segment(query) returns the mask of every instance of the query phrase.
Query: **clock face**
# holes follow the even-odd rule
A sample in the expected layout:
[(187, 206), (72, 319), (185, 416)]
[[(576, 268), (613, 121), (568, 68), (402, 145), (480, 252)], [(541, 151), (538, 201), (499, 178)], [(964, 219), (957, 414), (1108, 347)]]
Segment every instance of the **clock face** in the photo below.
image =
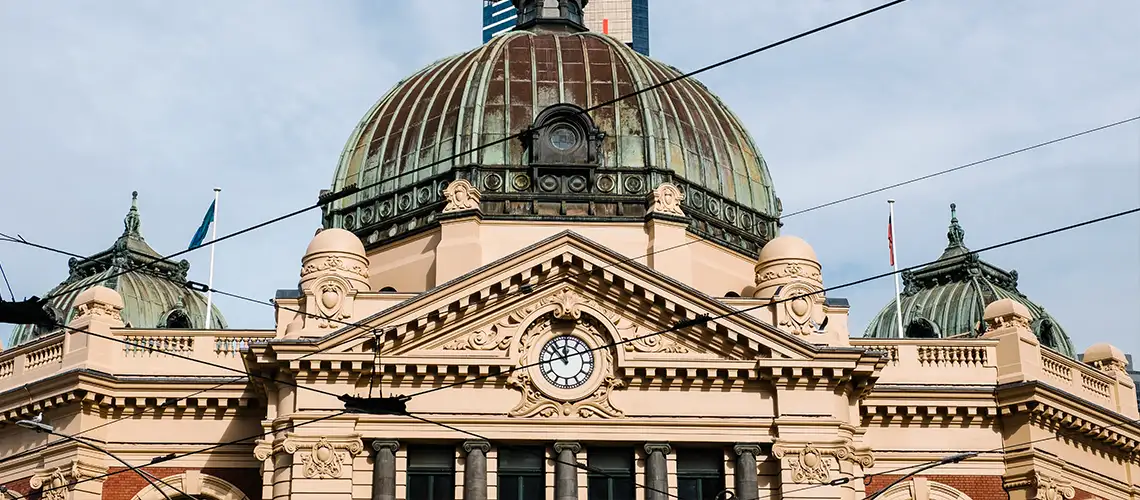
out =
[(564, 335), (552, 339), (543, 346), (540, 353), (540, 371), (548, 382), (561, 389), (572, 389), (580, 387), (589, 379), (595, 367), (593, 353), (583, 341), (576, 337), (568, 335)]

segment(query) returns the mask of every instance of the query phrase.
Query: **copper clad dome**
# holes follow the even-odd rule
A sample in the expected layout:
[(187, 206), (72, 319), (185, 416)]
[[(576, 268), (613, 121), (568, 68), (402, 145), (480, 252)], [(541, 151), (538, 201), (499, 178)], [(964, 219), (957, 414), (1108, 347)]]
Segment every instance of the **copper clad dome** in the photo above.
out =
[[(681, 75), (676, 68), (657, 62), (604, 35), (570, 29), (546, 29), (532, 22), (528, 28), (505, 33), (474, 50), (438, 61), (397, 84), (363, 117), (342, 153), (332, 187), (333, 193), (390, 180), (325, 206), (325, 227), (341, 227), (354, 231), (371, 247), (431, 225), (443, 202), (442, 190), (450, 179), (467, 178), (483, 193), (482, 210), (487, 218), (605, 220), (643, 218), (645, 195), (662, 182), (674, 182), (686, 193), (685, 208), (693, 232), (753, 256), (776, 233), (779, 206), (765, 162), (739, 119), (697, 80), (685, 79), (609, 104), (604, 103)], [(581, 142), (580, 154), (561, 154), (560, 149)], [(523, 132), (523, 137), (496, 142)]]

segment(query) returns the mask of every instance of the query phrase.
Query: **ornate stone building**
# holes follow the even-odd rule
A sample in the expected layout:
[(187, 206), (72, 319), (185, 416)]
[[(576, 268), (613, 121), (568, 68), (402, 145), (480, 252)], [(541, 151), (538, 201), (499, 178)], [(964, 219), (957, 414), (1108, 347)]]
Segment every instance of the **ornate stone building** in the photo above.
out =
[[(301, 255), (299, 282), (275, 295), (275, 328), (264, 330), (205, 328), (163, 328), (135, 298), (141, 289), (108, 286), (108, 273), (56, 307), (67, 327), (22, 338), (0, 354), (0, 493), (10, 498), (148, 500), (189, 496), (206, 499), (714, 499), (858, 499), (886, 488), (880, 499), (1140, 499), (1138, 406), (1122, 352), (1106, 344), (1093, 345), (1078, 362), (1061, 327), (1016, 291), (1016, 276), (968, 257), (956, 222), (947, 261), (907, 278), (911, 296), (926, 296), (907, 321), (925, 320), (922, 336), (850, 338), (847, 300), (827, 294), (823, 267), (807, 242), (778, 232), (780, 208), (765, 164), (742, 125), (720, 100), (693, 79), (665, 85), (615, 103), (608, 101), (680, 74), (580, 25), (581, 0), (521, 0), (520, 29), (464, 54), (439, 61), (401, 82), (368, 111), (346, 146), (325, 201), (324, 226)], [(383, 402), (390, 411), (359, 412), (360, 398)], [(934, 286), (959, 293), (957, 302), (938, 299)], [(989, 287), (975, 297), (956, 280)], [(1042, 317), (1052, 322), (1053, 342), (1042, 333)], [(54, 427), (55, 437), (28, 429)]]

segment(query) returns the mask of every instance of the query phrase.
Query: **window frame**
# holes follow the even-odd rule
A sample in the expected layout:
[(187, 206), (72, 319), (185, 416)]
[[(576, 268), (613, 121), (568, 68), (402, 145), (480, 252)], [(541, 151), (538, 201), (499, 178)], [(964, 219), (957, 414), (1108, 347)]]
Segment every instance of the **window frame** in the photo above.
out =
[[(636, 496), (636, 452), (634, 448), (614, 447), (593, 447), (587, 449), (587, 464), (590, 469), (587, 473), (587, 499), (594, 499), (594, 492), (591, 487), (593, 479), (601, 479), (605, 480), (607, 488), (602, 497), (606, 500), (634, 500)], [(596, 454), (616, 454), (625, 452), (629, 461), (628, 468), (604, 467), (593, 464)], [(615, 480), (628, 480), (633, 497), (628, 498), (621, 498), (615, 497)]]
[[(681, 481), (697, 481), (698, 487), (697, 498), (684, 498), (681, 500), (712, 500), (716, 495), (727, 489), (727, 477), (725, 467), (724, 449), (718, 448), (683, 448), (676, 451), (676, 483), (679, 496), (682, 491)], [(715, 469), (704, 467), (692, 467), (692, 464), (685, 464), (683, 458), (688, 452), (698, 456), (707, 454), (709, 458), (716, 456), (717, 465)], [(708, 480), (716, 481), (714, 491), (705, 491), (705, 487)]]
[[(496, 463), (497, 467), (496, 472), (497, 480), (496, 499), (502, 499), (504, 490), (505, 478), (515, 479), (515, 489), (520, 493), (519, 498), (525, 498), (523, 494), (528, 493), (525, 489), (523, 482), (526, 477), (538, 477), (540, 494), (545, 495), (546, 485), (546, 463), (548, 458), (546, 448), (542, 446), (513, 446), (508, 449), (501, 448), (497, 450)], [(538, 467), (529, 467), (504, 465), (504, 450), (509, 454), (530, 455), (536, 455), (540, 458)]]
[[(408, 447), (405, 474), (405, 484), (409, 491), (407, 496), (412, 497), (412, 477), (425, 477), (429, 478), (427, 487), (428, 491), (424, 493), (428, 496), (416, 495), (416, 498), (423, 498), (430, 500), (437, 498), (434, 494), (441, 477), (447, 483), (445, 499), (452, 500), (456, 499), (456, 477), (457, 471), (454, 447), (446, 446), (421, 445)], [(428, 454), (434, 452), (441, 456), (451, 455), (450, 466), (416, 464), (413, 460), (419, 451)]]

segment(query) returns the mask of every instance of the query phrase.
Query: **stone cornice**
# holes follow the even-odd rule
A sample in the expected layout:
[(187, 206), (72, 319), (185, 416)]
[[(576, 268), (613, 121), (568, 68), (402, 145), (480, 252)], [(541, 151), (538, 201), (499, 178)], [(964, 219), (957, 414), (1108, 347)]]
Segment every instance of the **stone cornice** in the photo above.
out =
[[(423, 327), (421, 323), (433, 324), (453, 316), (477, 302), (497, 300), (490, 297), (517, 294), (518, 283), (532, 283), (536, 278), (549, 279), (551, 275), (577, 276), (592, 274), (612, 284), (611, 289), (623, 290), (664, 310), (676, 311), (679, 315), (678, 321), (695, 321), (700, 314), (717, 315), (733, 311), (732, 307), (657, 272), (639, 263), (633, 262), (574, 233), (563, 232), (535, 245), (444, 284), (407, 302), (396, 305), (367, 318), (360, 323), (389, 325), (399, 337)], [(756, 338), (745, 332), (762, 332), (786, 350), (786, 355), (813, 356), (820, 348), (776, 329), (746, 314), (738, 314), (724, 319), (709, 321), (707, 327), (733, 341), (753, 348), (758, 347)], [(279, 341), (251, 346), (260, 362), (291, 358), (290, 351), (299, 357), (309, 352), (348, 341), (354, 336), (355, 327), (346, 327), (316, 341)], [(430, 315), (417, 309), (429, 304), (436, 311)], [(669, 298), (654, 292), (649, 288), (668, 290)]]
[(1066, 430), (1071, 433), (1116, 449), (1127, 454), (1132, 461), (1140, 461), (1140, 425), (1130, 418), (1092, 403), (1042, 382), (1036, 381), (1010, 384), (999, 386), (996, 394), (1001, 415), (1030, 414), (1032, 419), (1040, 425), (1050, 426), (1057, 431)]
[[(171, 378), (157, 378), (145, 381), (126, 379), (89, 369), (77, 369), (62, 373), (28, 387), (32, 395), (30, 399), (26, 392), (21, 399), (19, 392), (24, 392), (22, 387), (16, 392), (0, 396), (0, 401), (9, 398), (19, 404), (0, 407), (0, 425), (29, 417), (44, 410), (79, 403), (102, 408), (150, 408), (161, 405), (178, 408), (237, 410), (260, 405), (260, 399), (253, 391), (246, 387), (247, 381), (243, 380), (189, 397), (184, 397), (196, 388), (206, 389), (217, 385), (218, 377), (210, 377), (199, 380), (189, 377), (180, 380)], [(235, 391), (234, 386), (242, 388)]]

